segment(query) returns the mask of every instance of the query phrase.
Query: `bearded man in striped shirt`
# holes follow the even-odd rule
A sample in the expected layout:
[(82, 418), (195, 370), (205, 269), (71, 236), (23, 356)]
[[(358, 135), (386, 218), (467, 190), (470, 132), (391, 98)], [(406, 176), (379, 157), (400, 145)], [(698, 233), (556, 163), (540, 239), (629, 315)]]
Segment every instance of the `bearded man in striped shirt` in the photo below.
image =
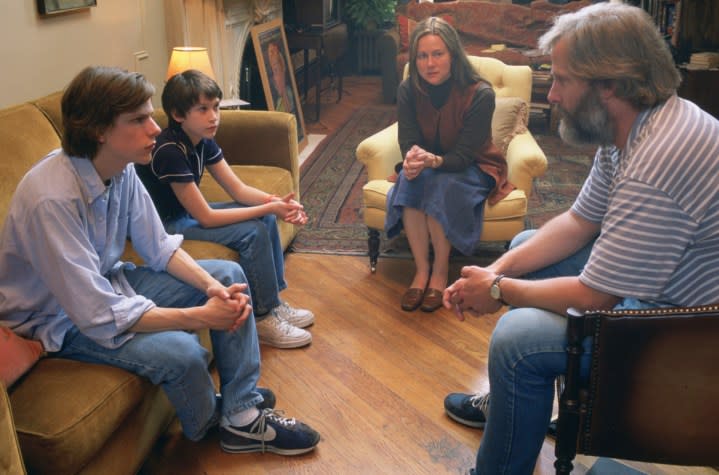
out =
[[(464, 266), (459, 279), (444, 292), (444, 306), (454, 309), (462, 320), (464, 310), (477, 315), (496, 312), (505, 304), (510, 306), (493, 331), (489, 355), (489, 378), (492, 394), (449, 394), (445, 400), (447, 415), (466, 425), (485, 428), (475, 470), (477, 474), (532, 474), (551, 417), (554, 379), (566, 371), (566, 310), (571, 307), (581, 310), (686, 306), (719, 302), (719, 274), (712, 268), (719, 255), (719, 186), (719, 122), (694, 104), (676, 96), (681, 79), (668, 48), (650, 17), (643, 10), (623, 4), (601, 3), (558, 17), (550, 30), (540, 38), (539, 47), (552, 55), (553, 84), (547, 98), (561, 110), (560, 136), (567, 142), (599, 145), (591, 171), (572, 207), (537, 230), (523, 232), (513, 240), (510, 250), (488, 267)], [(586, 376), (591, 348), (586, 341), (583, 370)]]

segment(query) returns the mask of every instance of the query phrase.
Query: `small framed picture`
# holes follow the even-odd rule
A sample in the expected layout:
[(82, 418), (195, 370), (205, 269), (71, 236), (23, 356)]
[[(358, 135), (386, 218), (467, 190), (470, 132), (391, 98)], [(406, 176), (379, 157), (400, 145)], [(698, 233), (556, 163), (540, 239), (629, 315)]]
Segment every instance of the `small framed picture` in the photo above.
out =
[(298, 147), (300, 151), (305, 147), (308, 141), (305, 131), (305, 126), (300, 98), (298, 94), (292, 65), (282, 20), (278, 18), (269, 22), (252, 27), (251, 34), (265, 96), (269, 110), (291, 113), (295, 116), (297, 124), (298, 142)]
[(50, 15), (69, 12), (96, 6), (96, 0), (37, 0), (38, 11), (40, 15)]

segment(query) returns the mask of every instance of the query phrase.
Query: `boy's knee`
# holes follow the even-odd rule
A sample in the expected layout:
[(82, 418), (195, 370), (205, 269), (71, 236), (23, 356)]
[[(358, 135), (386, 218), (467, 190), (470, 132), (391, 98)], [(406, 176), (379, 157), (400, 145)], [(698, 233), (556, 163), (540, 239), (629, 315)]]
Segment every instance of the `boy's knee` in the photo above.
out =
[(202, 266), (212, 275), (212, 276), (225, 286), (228, 286), (235, 283), (246, 283), (248, 282), (244, 272), (240, 264), (236, 262), (227, 260), (213, 260)]
[(150, 351), (157, 353), (155, 357), (162, 365), (168, 373), (166, 374), (184, 375), (189, 372), (206, 371), (209, 365), (210, 359), (209, 352), (200, 344), (198, 336), (194, 333), (181, 331), (171, 331), (167, 332), (161, 332), (153, 336), (153, 347)]

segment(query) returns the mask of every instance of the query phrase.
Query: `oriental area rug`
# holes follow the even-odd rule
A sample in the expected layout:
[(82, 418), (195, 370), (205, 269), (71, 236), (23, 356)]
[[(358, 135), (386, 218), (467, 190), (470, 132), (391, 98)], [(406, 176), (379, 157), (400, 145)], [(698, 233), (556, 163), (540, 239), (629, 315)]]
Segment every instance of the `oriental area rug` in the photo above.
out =
[[(373, 105), (361, 108), (334, 134), (323, 140), (301, 166), (301, 199), (310, 220), (299, 232), (291, 246), (292, 252), (356, 255), (367, 255), (367, 231), (362, 218), (362, 187), (367, 181), (367, 175), (363, 165), (355, 159), (355, 149), (362, 140), (397, 120), (395, 106), (385, 105)], [(536, 228), (554, 216), (568, 209), (579, 191), (591, 165), (594, 147), (577, 148), (566, 145), (554, 134), (537, 134), (535, 138), (547, 156), (549, 162), (547, 174), (535, 180), (533, 193), (530, 199), (527, 228)], [(389, 241), (382, 232), (380, 249), (382, 256), (409, 257), (408, 247), (403, 237)], [(502, 252), (504, 243), (490, 243), (482, 245), (478, 252), (492, 259)]]

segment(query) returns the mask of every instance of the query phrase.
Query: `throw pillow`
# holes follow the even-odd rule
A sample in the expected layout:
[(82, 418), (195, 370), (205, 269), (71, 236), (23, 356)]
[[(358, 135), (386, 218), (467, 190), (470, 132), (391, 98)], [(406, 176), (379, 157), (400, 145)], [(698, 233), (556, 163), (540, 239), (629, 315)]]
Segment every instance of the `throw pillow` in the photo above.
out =
[(495, 110), (492, 119), (492, 136), (494, 144), (506, 155), (507, 150), (509, 143), (515, 135), (526, 132), (529, 117), (529, 113), (527, 103), (519, 97), (497, 97), (495, 101)]
[(416, 21), (411, 19), (405, 15), (398, 14), (396, 19), (397, 21), (399, 37), (400, 46), (400, 50), (404, 51), (408, 50), (409, 46), (409, 37), (412, 31), (416, 25)]
[(5, 386), (9, 387), (34, 365), (38, 361), (44, 350), (40, 342), (22, 338), (6, 327), (0, 326), (0, 379)]

